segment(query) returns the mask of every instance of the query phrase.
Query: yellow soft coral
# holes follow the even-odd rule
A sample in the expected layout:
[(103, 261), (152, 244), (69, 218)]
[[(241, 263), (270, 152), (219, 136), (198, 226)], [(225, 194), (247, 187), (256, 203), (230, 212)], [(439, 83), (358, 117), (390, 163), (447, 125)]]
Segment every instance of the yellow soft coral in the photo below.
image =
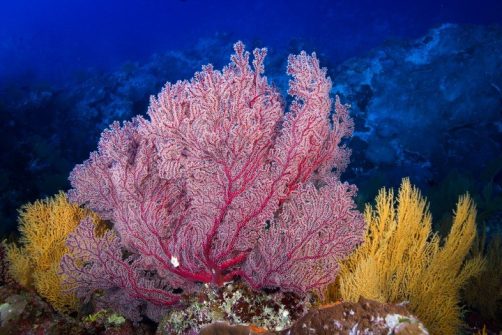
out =
[(327, 295), (331, 297), (340, 297), (345, 300), (356, 301), (361, 296), (383, 302), (409, 302), (409, 307), (426, 325), (433, 334), (456, 334), (462, 324), (459, 303), (459, 292), (469, 278), (481, 272), (484, 262), (480, 256), (465, 261), (476, 234), (475, 222), (476, 209), (468, 194), (459, 199), (452, 227), (448, 236), (443, 242), (438, 235), (431, 232), (432, 220), (425, 200), (417, 189), (413, 187), (408, 179), (404, 179), (396, 201), (393, 190), (382, 189), (376, 199), (375, 209), (368, 205), (365, 211), (365, 219), (368, 225), (364, 243), (342, 264), (336, 288), (331, 287)]
[(469, 306), (474, 307), (480, 314), (484, 321), (491, 321), (502, 320), (502, 235), (494, 235), (488, 244), (486, 229), (484, 229), (481, 237), (477, 238), (471, 251), (473, 257), (486, 256), (486, 267), (479, 275), (469, 281), (463, 293), (465, 301)]
[(31, 285), (31, 265), (30, 258), (25, 254), (21, 248), (14, 244), (6, 244), (6, 257), (8, 261), (9, 265), (9, 272), (16, 281), (23, 286), (27, 287)]
[(7, 245), (7, 256), (10, 266), (10, 273), (21, 285), (34, 288), (38, 293), (49, 301), (56, 310), (63, 312), (68, 312), (76, 309), (77, 301), (75, 296), (64, 291), (58, 273), (60, 260), (67, 251), (65, 243), (67, 237), (84, 217), (91, 216), (95, 223), (99, 222), (97, 215), (74, 204), (69, 203), (67, 196), (63, 191), (53, 197), (24, 205), (19, 211), (19, 226), (21, 247), (14, 245)]

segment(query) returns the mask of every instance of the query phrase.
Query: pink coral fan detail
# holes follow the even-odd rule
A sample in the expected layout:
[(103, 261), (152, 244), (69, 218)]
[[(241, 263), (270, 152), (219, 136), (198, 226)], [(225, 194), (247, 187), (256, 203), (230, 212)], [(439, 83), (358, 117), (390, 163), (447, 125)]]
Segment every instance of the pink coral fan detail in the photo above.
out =
[[(331, 82), (315, 55), (302, 54), (289, 57), (288, 74), (292, 76), (289, 92), (294, 98), (289, 112), (284, 114), (284, 104), (279, 94), (263, 77), (266, 49), (255, 49), (252, 69), (249, 64), (249, 53), (239, 41), (230, 64), (220, 72), (207, 65), (190, 80), (166, 85), (158, 97), (152, 98), (147, 119), (139, 117), (121, 127), (117, 122), (102, 134), (98, 149), (85, 163), (76, 167), (69, 178), (73, 188), (69, 193), (70, 200), (87, 206), (112, 222), (116, 235), (100, 237), (109, 240), (103, 247), (85, 222), (70, 238), (71, 253), (63, 260), (62, 269), (78, 290), (85, 291), (107, 287), (102, 281), (109, 278), (109, 287), (124, 288), (130, 297), (159, 305), (175, 304), (179, 298), (179, 289), (189, 293), (200, 283), (219, 285), (238, 276), (246, 280), (253, 288), (276, 287), (301, 293), (322, 287), (336, 278), (338, 261), (352, 251), (362, 238), (364, 222), (352, 199), (356, 192), (355, 186), (340, 182), (340, 175), (348, 164), (350, 152), (341, 142), (352, 134), (353, 126), (347, 107), (336, 100), (333, 114), (330, 96)], [(128, 256), (128, 260), (117, 257), (119, 249)], [(101, 277), (99, 285), (86, 277)], [(124, 272), (124, 278), (105, 274)], [(161, 290), (166, 293), (149, 294)]]

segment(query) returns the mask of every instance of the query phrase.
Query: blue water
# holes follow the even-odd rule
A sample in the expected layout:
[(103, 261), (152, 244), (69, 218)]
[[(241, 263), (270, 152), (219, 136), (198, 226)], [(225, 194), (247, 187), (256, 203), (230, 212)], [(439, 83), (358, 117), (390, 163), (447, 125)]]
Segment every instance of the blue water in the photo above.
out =
[[(222, 188), (223, 177), (211, 184), (211, 195), (225, 194), (225, 206), (208, 205), (209, 212), (219, 210), (210, 237), (204, 240), (204, 260), (201, 252), (183, 251), (207, 229), (208, 220), (197, 222), (201, 203), (214, 203), (196, 195), (200, 176), (207, 176), (213, 165), (197, 162), (179, 169), (199, 166), (203, 173), (191, 172), (187, 186), (180, 182), (171, 188), (162, 178), (178, 168), (168, 160), (157, 157), (184, 143), (180, 138), (171, 145), (160, 129), (171, 127), (158, 120), (118, 139), (128, 144), (121, 146), (109, 139), (106, 149), (115, 153), (91, 167), (77, 168), (70, 183), (67, 176), (95, 150), (101, 133), (114, 121), (130, 120), (136, 115), (146, 115), (151, 95), (157, 94), (166, 82), (189, 78), (209, 61), (218, 69), (228, 62), (234, 42), (242, 40), (250, 51), (256, 46), (270, 49), (265, 64), (267, 79), (285, 97), (281, 102), (286, 114), (293, 98), (286, 95), (288, 83), (286, 72), (287, 54), (315, 51), (333, 82), (330, 95), (349, 105), (355, 134), (342, 140), (351, 151), (350, 163), (339, 178), (359, 188), (353, 199), (359, 210), (374, 199), (380, 187), (397, 187), (406, 176), (429, 198), (435, 231), (444, 234), (458, 196), (469, 191), (478, 207), (477, 228), (486, 227), (488, 239), (502, 235), (502, 0), (259, 0), (253, 1), (185, 0), (0, 0), (0, 241), (19, 237), (18, 220), (20, 206), (74, 188), (73, 200), (110, 218), (123, 242), (107, 239), (93, 247), (91, 221), (68, 241), (73, 261), (66, 260), (65, 276), (96, 284), (81, 291), (99, 293), (79, 310), (79, 316), (104, 301), (116, 303), (130, 319), (155, 311), (143, 301), (126, 300), (130, 297), (140, 297), (142, 289), (154, 304), (172, 293), (154, 297), (159, 288), (181, 294), (180, 279), (186, 272), (195, 271), (186, 279), (217, 282), (229, 279), (242, 259), (269, 241), (278, 243), (279, 252), (287, 243), (308, 242), (290, 249), (287, 259), (275, 268), (267, 264), (273, 285), (282, 286), (281, 270), (294, 269), (284, 280), (320, 278), (288, 263), (316, 258), (330, 248), (340, 251), (355, 243), (356, 229), (352, 227), (323, 228), (315, 242), (312, 225), (301, 222), (305, 209), (325, 207), (320, 215), (305, 216), (324, 218), (332, 205), (337, 219), (362, 231), (362, 220), (354, 218), (348, 194), (336, 194), (336, 199), (311, 206), (314, 193), (309, 186), (324, 187), (323, 173), (308, 181), (307, 195), (298, 206), (281, 194), (303, 189), (285, 180), (297, 180), (314, 166), (303, 157), (296, 177), (290, 173), (295, 167), (289, 151), (279, 166), (274, 146), (281, 133), (254, 137), (260, 144), (245, 152), (254, 156), (245, 165), (232, 163), (224, 167), (228, 183)], [(257, 99), (259, 108), (275, 108), (275, 97), (258, 87), (256, 97), (227, 90), (214, 102), (222, 111), (227, 106), (244, 115)], [(276, 205), (275, 219), (262, 222), (265, 229), (242, 227), (237, 231), (253, 233), (249, 243), (237, 234), (229, 244), (224, 241), (228, 218), (238, 219), (246, 225), (267, 212)], [(173, 267), (156, 267), (151, 258), (136, 256), (142, 252), (153, 253), (140, 247), (156, 239), (163, 250), (163, 266), (170, 261)], [(307, 121), (314, 138), (293, 135), (294, 143), (318, 143), (315, 120), (303, 117), (288, 124), (299, 130)], [(255, 212), (255, 203), (245, 204), (267, 182), (284, 188), (270, 193)], [(298, 215), (298, 227), (310, 226), (307, 239), (293, 229), (285, 233), (278, 228), (291, 214)], [(327, 236), (337, 240), (341, 231), (344, 243), (323, 244), (315, 256), (297, 257), (296, 251), (311, 248)], [(223, 135), (226, 144), (256, 117), (239, 117), (240, 125)], [(78, 258), (77, 253), (104, 246), (98, 258)], [(246, 166), (233, 181), (227, 166)], [(248, 171), (257, 161), (267, 165), (263, 174)], [(177, 245), (167, 239), (192, 234), (194, 238)], [(211, 129), (192, 120), (178, 128)], [(284, 167), (279, 179), (272, 182), (264, 174), (278, 171)], [(120, 196), (102, 185), (111, 185), (112, 173)], [(231, 156), (240, 157), (240, 143), (235, 141)], [(250, 306), (250, 299), (239, 304), (233, 295), (235, 309)], [(333, 261), (322, 260), (320, 266), (335, 270)], [(114, 259), (102, 266), (98, 261), (112, 254)], [(291, 280), (290, 288), (311, 286)], [(301, 97), (297, 102), (311, 107), (316, 105)], [(0, 287), (4, 271), (0, 247)], [(275, 155), (263, 159), (262, 153), (270, 149)], [(127, 158), (116, 164), (116, 156), (127, 153)], [(261, 299), (259, 310), (267, 311), (266, 301)], [(122, 252), (121, 266), (112, 264)], [(197, 296), (206, 300), (208, 291), (201, 291)], [(134, 288), (120, 291), (117, 283)], [(176, 189), (172, 200), (164, 192)], [(493, 325), (493, 331), (502, 331), (502, 324)], [(234, 208), (249, 206), (239, 215)], [(149, 229), (130, 228), (136, 223)], [(134, 218), (121, 222), (127, 214)], [(256, 267), (262, 259), (255, 255)], [(122, 274), (113, 279), (115, 269)], [(141, 282), (130, 284), (142, 275)], [(148, 231), (151, 236), (137, 236)], [(321, 107), (319, 113), (330, 114)], [(267, 120), (266, 135), (271, 128)], [(202, 133), (202, 138), (215, 138)]]
[(293, 39), (302, 40), (319, 53), (323, 53), (336, 62), (363, 53), (387, 40), (417, 37), (436, 25), (446, 22), (466, 24), (489, 24), (502, 22), (502, 0), (397, 1), (346, 0), (268, 1), (136, 0), (0, 0), (0, 80), (4, 82), (10, 78), (27, 81), (38, 80), (54, 83), (65, 79), (73, 72), (88, 68), (104, 70), (112, 69), (124, 61), (141, 61), (148, 58), (152, 53), (192, 46), (200, 38), (222, 33), (229, 34), (235, 40), (254, 41), (258, 44), (272, 48), (286, 47)]
[[(288, 54), (304, 50), (317, 52), (322, 65), (327, 67), (335, 87), (331, 94), (340, 94), (345, 102), (353, 105), (352, 112), (358, 135), (349, 144), (353, 151), (352, 160), (345, 178), (358, 185), (362, 202), (371, 200), (375, 190), (382, 186), (398, 185), (402, 177), (409, 176), (422, 187), (431, 186), (441, 190), (450, 171), (463, 167), (471, 177), (479, 178), (467, 186), (458, 178), (454, 180), (460, 192), (482, 190), (487, 181), (495, 180), (494, 195), (502, 195), (502, 99), (502, 0), (393, 1), (389, 0), (228, 1), (216, 0), (0, 0), (0, 237), (15, 229), (18, 208), (22, 205), (69, 188), (68, 175), (75, 165), (84, 161), (96, 147), (99, 135), (113, 120), (125, 120), (146, 112), (150, 95), (158, 93), (165, 82), (187, 79), (205, 63), (211, 62), (218, 68), (227, 63), (233, 43), (241, 39), (249, 48), (268, 47), (270, 56), (266, 59), (266, 74), (284, 95), (286, 89), (285, 60)], [(384, 56), (381, 61), (371, 50), (379, 50)], [(416, 141), (415, 133), (428, 141)], [(493, 209), (489, 200), (484, 205)], [(494, 209), (502, 211), (502, 203)], [(425, 121), (415, 122), (422, 116)]]

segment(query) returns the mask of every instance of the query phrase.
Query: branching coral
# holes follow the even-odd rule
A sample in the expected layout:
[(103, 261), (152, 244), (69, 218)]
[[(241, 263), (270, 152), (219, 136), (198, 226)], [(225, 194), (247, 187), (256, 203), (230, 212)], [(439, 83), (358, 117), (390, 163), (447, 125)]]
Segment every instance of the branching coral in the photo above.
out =
[(24, 205), (19, 211), (19, 230), (21, 234), (21, 248), (13, 244), (7, 245), (7, 257), (11, 274), (21, 285), (34, 288), (40, 295), (48, 300), (54, 308), (62, 312), (72, 311), (76, 306), (77, 302), (76, 296), (64, 292), (59, 273), (59, 262), (67, 250), (65, 243), (68, 236), (83, 218), (88, 217), (95, 223), (99, 222), (97, 215), (86, 209), (82, 209), (77, 205), (69, 203), (65, 193), (61, 192), (53, 197)]
[(486, 266), (482, 272), (469, 281), (463, 293), (466, 303), (477, 310), (485, 321), (502, 321), (502, 237), (499, 235), (495, 235), (488, 244), (485, 229), (481, 237), (477, 238), (471, 252), (473, 257), (486, 256)]
[(459, 305), (460, 291), (469, 279), (480, 272), (484, 263), (482, 257), (475, 257), (466, 261), (466, 257), (476, 235), (475, 221), (476, 217), (476, 209), (468, 194), (459, 199), (450, 233), (444, 241), (440, 241), (439, 235), (431, 233), (432, 219), (425, 200), (417, 189), (413, 187), (408, 179), (404, 179), (396, 200), (393, 190), (382, 189), (376, 199), (376, 207), (366, 206), (365, 216), (368, 226), (364, 242), (348, 260), (342, 263), (339, 279), (339, 294), (344, 300), (357, 301), (360, 296), (384, 302), (397, 302), (408, 301), (410, 309), (426, 324), (433, 334), (457, 334), (461, 324), (461, 309)]
[(98, 148), (85, 163), (76, 167), (70, 177), (73, 189), (69, 193), (70, 199), (95, 211), (113, 224), (113, 230), (100, 238), (93, 233), (92, 225), (84, 220), (67, 242), (72, 252), (62, 259), (62, 267), (69, 282), (83, 299), (97, 291), (104, 292), (104, 301), (128, 308), (123, 314), (136, 320), (139, 311), (151, 312), (177, 304), (184, 294), (194, 293), (203, 282), (218, 287), (238, 276), (256, 290), (266, 287), (276, 287), (301, 294), (324, 287), (335, 278), (340, 260), (348, 255), (361, 240), (364, 222), (353, 201), (357, 187), (340, 181), (340, 175), (347, 165), (350, 152), (341, 142), (352, 134), (353, 124), (346, 107), (337, 99), (332, 114), (331, 82), (315, 55), (300, 54), (289, 58), (288, 73), (292, 76), (289, 92), (294, 98), (289, 112), (285, 114), (283, 100), (263, 75), (266, 49), (255, 49), (251, 68), (249, 54), (240, 42), (235, 44), (231, 63), (220, 72), (208, 65), (191, 80), (168, 83), (158, 97), (151, 100), (148, 120), (140, 117), (121, 125), (115, 123), (103, 133)]

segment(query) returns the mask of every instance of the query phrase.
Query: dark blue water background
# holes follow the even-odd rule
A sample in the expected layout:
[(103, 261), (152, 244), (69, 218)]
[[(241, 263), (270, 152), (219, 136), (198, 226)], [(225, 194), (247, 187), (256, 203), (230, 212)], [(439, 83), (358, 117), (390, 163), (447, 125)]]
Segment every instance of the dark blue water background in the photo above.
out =
[(463, 0), (435, 1), (393, 1), (349, 0), (269, 1), (135, 0), (0, 0), (0, 80), (5, 81), (14, 78), (20, 82), (38, 80), (54, 83), (65, 79), (74, 71), (89, 68), (107, 70), (126, 61), (142, 61), (155, 52), (188, 47), (201, 38), (219, 33), (231, 34), (235, 40), (242, 39), (273, 48), (285, 47), (292, 39), (301, 39), (320, 53), (324, 53), (335, 62), (363, 53), (386, 40), (417, 37), (432, 27), (445, 22), (479, 24), (502, 23), (502, 0), (467, 1)]
[[(218, 69), (226, 63), (231, 52), (231, 43), (242, 39), (249, 47), (268, 47), (271, 55), (267, 60), (267, 73), (285, 94), (286, 81), (284, 59), (288, 53), (296, 53), (301, 49), (317, 52), (323, 66), (327, 67), (345, 102), (353, 103), (352, 113), (363, 140), (354, 139), (350, 144), (353, 151), (351, 169), (346, 175), (360, 187), (361, 202), (372, 199), (372, 190), (398, 184), (402, 176), (409, 176), (421, 186), (438, 186), (449, 171), (467, 165), (476, 177), (483, 174), (479, 171), (492, 163), (487, 158), (496, 157), (494, 172), (500, 176), (492, 188), (502, 195), (502, 156), (497, 159), (502, 135), (494, 120), (502, 111), (500, 64), (502, 34), (496, 25), (502, 26), (502, 0), (393, 1), (387, 0), (230, 1), (212, 0), (0, 0), (0, 237), (15, 229), (17, 209), (23, 204), (69, 188), (67, 177), (73, 167), (87, 158), (90, 151), (95, 150), (99, 134), (115, 119), (123, 120), (146, 112), (149, 95), (157, 93), (165, 82), (189, 78), (204, 63), (213, 62)], [(417, 132), (404, 117), (394, 124), (388, 121), (406, 112), (413, 117), (423, 115), (429, 123), (422, 124), (421, 137), (429, 139), (415, 148), (406, 134)], [(417, 44), (426, 53), (416, 53), (409, 42), (440, 26)], [(405, 62), (407, 55), (423, 55), (431, 51), (432, 58), (419, 65), (421, 58)], [(375, 61), (369, 50), (379, 47), (385, 55), (385, 62)], [(381, 141), (364, 138), (374, 128)], [(460, 193), (469, 188), (457, 179), (455, 183)], [(488, 198), (484, 207), (500, 209), (495, 202)], [(465, 164), (456, 164), (473, 151), (477, 151)], [(484, 110), (481, 118), (471, 117), (471, 111)], [(366, 75), (374, 75), (372, 85), (365, 84)], [(483, 189), (486, 181), (480, 180), (476, 189)], [(445, 88), (450, 93), (442, 97), (438, 92)]]

